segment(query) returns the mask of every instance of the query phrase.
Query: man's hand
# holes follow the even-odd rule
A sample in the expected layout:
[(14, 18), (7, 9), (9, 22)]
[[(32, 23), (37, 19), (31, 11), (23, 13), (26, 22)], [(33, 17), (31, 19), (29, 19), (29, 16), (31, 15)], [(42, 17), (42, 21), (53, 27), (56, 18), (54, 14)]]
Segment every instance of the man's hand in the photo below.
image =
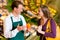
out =
[(20, 31), (24, 29), (21, 25), (20, 27), (18, 23), (17, 30)]

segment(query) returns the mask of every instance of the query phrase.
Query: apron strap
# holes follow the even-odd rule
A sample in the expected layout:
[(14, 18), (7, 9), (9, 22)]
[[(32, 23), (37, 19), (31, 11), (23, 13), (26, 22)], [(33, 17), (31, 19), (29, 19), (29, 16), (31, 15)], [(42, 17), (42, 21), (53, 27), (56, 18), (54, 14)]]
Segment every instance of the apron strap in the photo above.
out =
[[(12, 30), (10, 31), (14, 30), (14, 27), (13, 24), (14, 26), (13, 22), (13, 18), (11, 16), (12, 26)], [(21, 17), (20, 20), (22, 21)]]
[(11, 32), (13, 29), (13, 18), (11, 16), (12, 25), (12, 29)]
[(12, 26), (13, 24), (13, 18), (11, 16)]

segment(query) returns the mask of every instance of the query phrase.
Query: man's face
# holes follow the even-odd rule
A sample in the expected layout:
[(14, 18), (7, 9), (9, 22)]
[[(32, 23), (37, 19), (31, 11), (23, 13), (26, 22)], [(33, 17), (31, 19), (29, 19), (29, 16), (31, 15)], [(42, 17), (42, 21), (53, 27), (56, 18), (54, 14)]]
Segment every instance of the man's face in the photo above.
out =
[(23, 5), (20, 4), (20, 6), (19, 4), (17, 9), (16, 7), (16, 11), (17, 13), (21, 13), (23, 11), (22, 8), (23, 10)]

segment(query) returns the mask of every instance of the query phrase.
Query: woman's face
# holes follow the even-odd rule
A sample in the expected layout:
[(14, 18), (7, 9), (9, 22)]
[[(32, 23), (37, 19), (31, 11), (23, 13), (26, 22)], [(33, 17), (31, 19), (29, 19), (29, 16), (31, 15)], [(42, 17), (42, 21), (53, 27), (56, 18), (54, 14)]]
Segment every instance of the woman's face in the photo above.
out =
[(39, 7), (38, 14), (42, 17), (43, 17), (43, 13), (41, 9)]

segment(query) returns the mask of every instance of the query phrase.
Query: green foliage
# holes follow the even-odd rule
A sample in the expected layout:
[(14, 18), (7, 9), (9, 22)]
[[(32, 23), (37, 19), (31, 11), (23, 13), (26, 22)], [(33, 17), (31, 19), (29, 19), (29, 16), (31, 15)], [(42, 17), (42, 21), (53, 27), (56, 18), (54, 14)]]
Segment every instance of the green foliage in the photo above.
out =
[(12, 11), (11, 6), (11, 5), (14, 0), (7, 0), (7, 6), (6, 7), (10, 13)]
[(22, 13), (22, 14), (24, 17), (27, 23), (29, 23), (37, 25), (37, 23), (38, 19), (36, 18), (32, 18), (32, 19), (28, 17), (25, 15), (24, 14), (26, 13)]
[(57, 13), (54, 17), (55, 20), (58, 25), (60, 26), (60, 13)]
[(56, 9), (57, 12), (55, 16), (54, 15), (54, 19), (59, 26), (60, 24), (60, 0), (47, 0), (47, 3), (45, 4), (52, 6)]

